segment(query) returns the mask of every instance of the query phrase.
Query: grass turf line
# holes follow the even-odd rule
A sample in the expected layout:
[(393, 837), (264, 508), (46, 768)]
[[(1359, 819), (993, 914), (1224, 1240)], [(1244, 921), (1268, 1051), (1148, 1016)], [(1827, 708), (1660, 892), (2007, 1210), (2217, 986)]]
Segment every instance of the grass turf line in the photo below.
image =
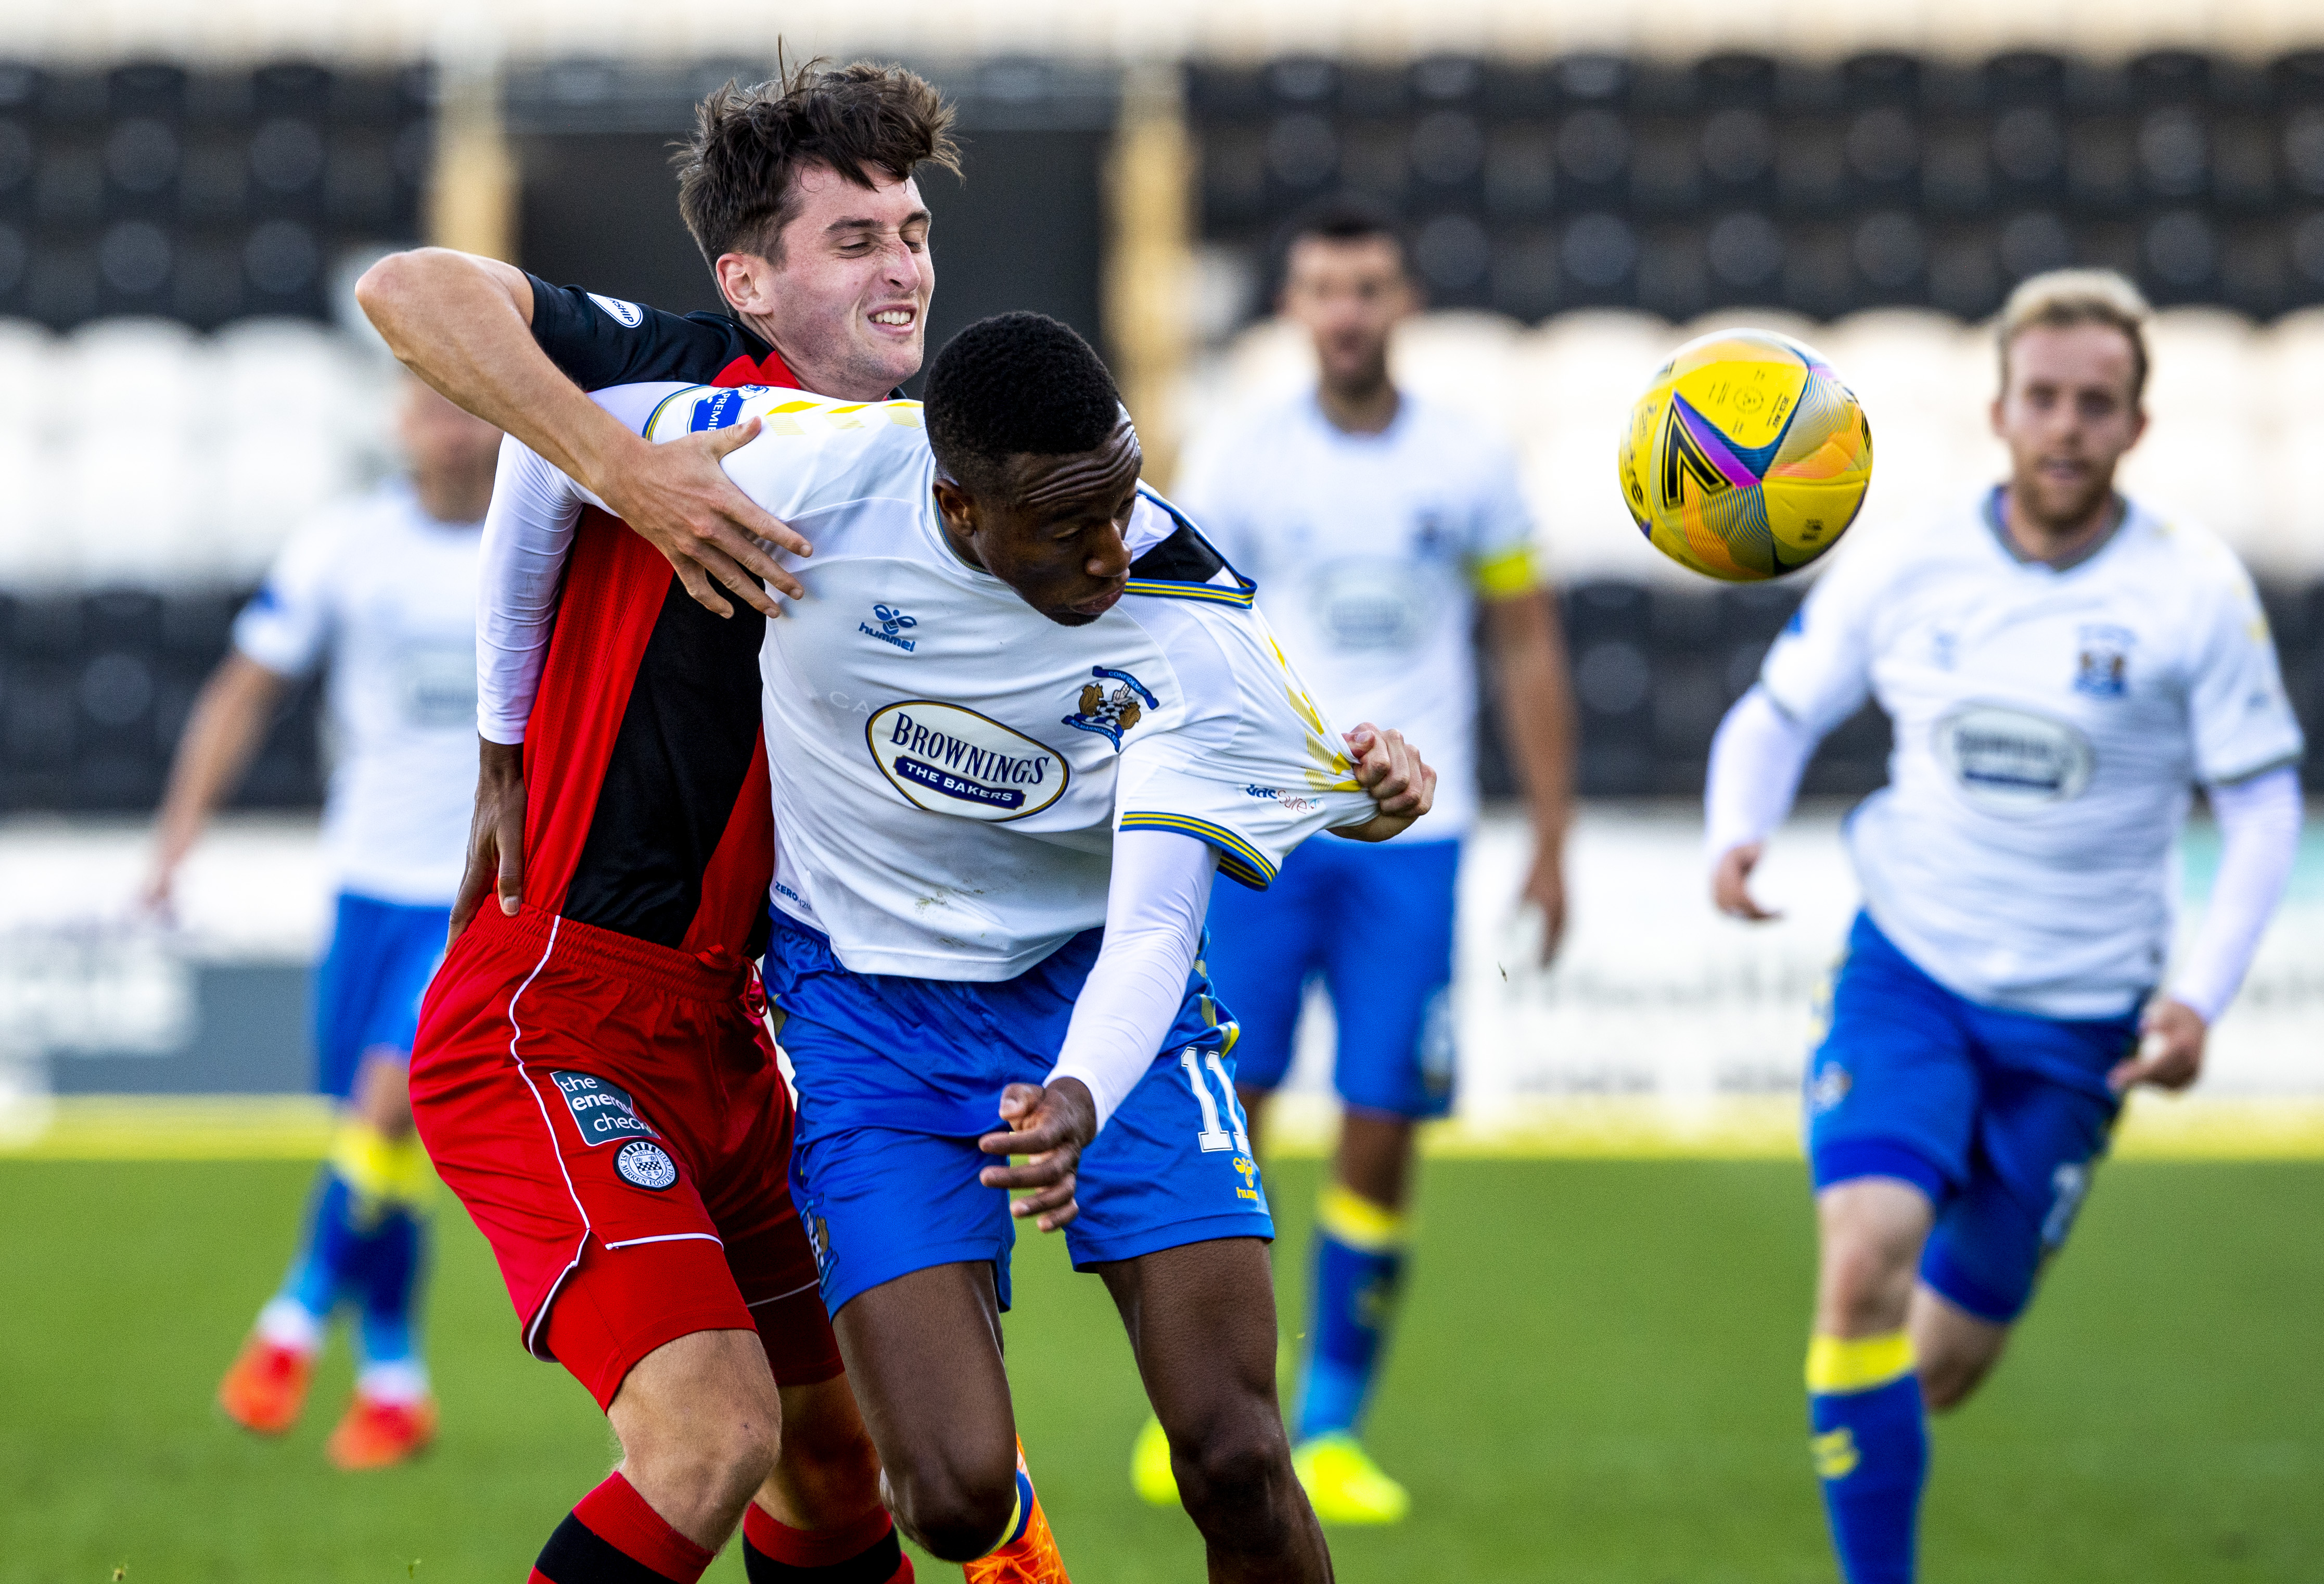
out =
[[(1414, 1288), (1371, 1442), (1416, 1496), (1416, 1518), (1399, 1529), (1333, 1535), (1340, 1576), (1354, 1584), (1418, 1579), (1791, 1584), (1832, 1578), (1805, 1452), (1799, 1369), (1812, 1246), (1802, 1172), (1787, 1163), (1434, 1161), (1426, 1169)], [(412, 1468), (354, 1477), (329, 1470), (319, 1450), (348, 1386), (345, 1345), (335, 1344), (304, 1425), (280, 1443), (234, 1431), (209, 1404), (217, 1377), (286, 1258), (310, 1169), (291, 1163), (84, 1163), (0, 1162), (0, 1258), (15, 1301), (0, 1311), (0, 1377), (9, 1382), (8, 1436), (0, 1437), (0, 1582), (96, 1584), (126, 1562), (130, 1579), (508, 1583), (613, 1456), (602, 1422), (577, 1385), (523, 1356), (489, 1255), (454, 1204), (444, 1202), (429, 1333), (446, 1422), (438, 1450)], [(2112, 1164), (2015, 1351), (1981, 1399), (1939, 1428), (1924, 1550), (1931, 1576), (1998, 1581), (2288, 1580), (2315, 1578), (2324, 1553), (2324, 1372), (2314, 1363), (2313, 1316), (2324, 1307), (2324, 1167), (2129, 1162)], [(1067, 1271), (1058, 1239), (1026, 1237), (1008, 1334), (1028, 1451), (1075, 1576), (1094, 1584), (1199, 1579), (1200, 1546), (1184, 1515), (1141, 1507), (1126, 1487), (1126, 1451), (1144, 1408), (1102, 1286)], [(1295, 1160), (1272, 1172), (1286, 1309), (1296, 1305), (1315, 1167)], [(732, 1550), (711, 1576), (735, 1584), (742, 1570)]]

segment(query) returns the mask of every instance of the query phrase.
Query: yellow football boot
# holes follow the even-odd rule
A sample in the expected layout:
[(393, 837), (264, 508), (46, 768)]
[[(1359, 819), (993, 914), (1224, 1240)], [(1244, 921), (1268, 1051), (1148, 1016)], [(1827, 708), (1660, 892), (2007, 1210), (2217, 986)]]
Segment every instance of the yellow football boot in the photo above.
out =
[(1133, 1447), (1130, 1472), (1134, 1490), (1144, 1502), (1158, 1507), (1176, 1507), (1181, 1502), (1172, 1464), (1172, 1454), (1167, 1435), (1157, 1418), (1150, 1415), (1138, 1435)]
[(1410, 1509), (1410, 1496), (1404, 1487), (1382, 1471), (1352, 1435), (1338, 1431), (1308, 1440), (1293, 1448), (1294, 1468), (1321, 1522), (1353, 1525), (1391, 1524), (1404, 1520)]

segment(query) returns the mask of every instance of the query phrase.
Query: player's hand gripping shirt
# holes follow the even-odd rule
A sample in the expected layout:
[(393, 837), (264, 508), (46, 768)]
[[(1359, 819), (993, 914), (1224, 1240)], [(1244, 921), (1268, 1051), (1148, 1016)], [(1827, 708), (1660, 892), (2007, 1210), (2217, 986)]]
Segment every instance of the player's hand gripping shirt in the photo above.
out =
[(1401, 840), (1459, 837), (1473, 822), (1477, 806), (1474, 738), (1477, 697), (1472, 639), (1477, 597), (1506, 597), (1537, 587), (1532, 524), (1510, 449), (1476, 421), (1405, 394), (1391, 426), (1378, 435), (1348, 434), (1329, 422), (1313, 393), (1229, 421), (1198, 442), (1175, 494), (1228, 560), (1268, 589), (1269, 616), (1333, 719), (1392, 723), (1425, 750), (1440, 772), (1435, 805)]
[(408, 486), (399, 483), (325, 513), (293, 536), (234, 628), (234, 647), (265, 669), (291, 679), (329, 663), (327, 701), (333, 754), (323, 824), (326, 863), (338, 888), (398, 904), (447, 906), (454, 897), (463, 867), (475, 776), (475, 591), (480, 536), (475, 524), (440, 523), (427, 515)]
[(2303, 747), (2262, 613), (2246, 571), (2211, 534), (2132, 505), (2117, 530), (2087, 558), (2061, 570), (2019, 558), (1998, 526), (1997, 493), (1971, 510), (1845, 557), (1817, 585), (1767, 657), (1761, 682), (1781, 709), (1819, 735), (1855, 712), (1869, 690), (1894, 723), (1890, 781), (1849, 819), (1847, 839), (1873, 919), (1923, 969), (1978, 1002), (2071, 1019), (2118, 1015), (2160, 979), (2172, 938), (2175, 844), (2195, 783), (2230, 783), (2298, 760)]
[[(600, 393), (596, 400), (658, 440), (762, 416), (766, 431), (725, 462), (739, 486), (815, 545), (811, 559), (783, 558), (807, 594), (768, 624), (761, 664), (778, 847), (773, 905), (826, 934), (850, 970), (956, 980), (1006, 980), (1103, 920), (1115, 829), (1179, 831), (1214, 846), (1229, 877), (1263, 887), (1293, 846), (1326, 826), (1364, 823), (1376, 809), (1354, 781), (1339, 737), (1294, 675), (1241, 579), (1160, 497), (1142, 492), (1128, 535), (1136, 561), (1128, 595), (1097, 621), (1072, 628), (1049, 622), (1000, 580), (958, 560), (944, 533), (930, 491), (935, 471), (915, 403), (846, 403), (782, 391), (638, 385)], [(490, 560), (510, 571), (486, 590), (508, 627), (487, 647), (481, 713), (488, 736), (528, 707), (527, 653), (586, 493), (517, 447), (496, 496)]]

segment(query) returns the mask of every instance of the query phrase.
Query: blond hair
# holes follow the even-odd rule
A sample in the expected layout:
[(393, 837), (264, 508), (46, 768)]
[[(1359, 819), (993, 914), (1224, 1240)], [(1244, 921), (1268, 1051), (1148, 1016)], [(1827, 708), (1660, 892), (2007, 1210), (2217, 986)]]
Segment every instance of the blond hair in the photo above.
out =
[(1997, 338), (2003, 387), (2007, 388), (2009, 348), (2018, 336), (2034, 328), (2061, 329), (2090, 324), (2107, 326), (2123, 333), (2132, 345), (2134, 368), (2132, 394), (2134, 408), (2140, 404), (2150, 368), (2145, 330), (2153, 310), (2135, 283), (2116, 272), (2097, 269), (2061, 269), (2030, 276), (2013, 290), (1997, 320)]

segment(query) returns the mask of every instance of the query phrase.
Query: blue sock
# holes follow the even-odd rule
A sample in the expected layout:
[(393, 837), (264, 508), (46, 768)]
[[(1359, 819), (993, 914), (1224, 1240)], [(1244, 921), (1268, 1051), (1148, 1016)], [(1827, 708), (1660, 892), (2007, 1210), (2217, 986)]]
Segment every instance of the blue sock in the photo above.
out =
[(1917, 1512), (1929, 1459), (1925, 1410), (1908, 1336), (1901, 1330), (1878, 1337), (1847, 1339), (1820, 1335), (1812, 1339), (1807, 1367), (1812, 1430), (1811, 1450), (1821, 1486), (1833, 1543), (1846, 1584), (1911, 1584), (1915, 1573)]
[(1326, 1188), (1318, 1207), (1316, 1246), (1309, 1316), (1309, 1346), (1303, 1370), (1297, 1440), (1358, 1430), (1372, 1387), (1400, 1295), (1406, 1237), (1405, 1218), (1335, 1182)]
[(360, 1305), (359, 1340), (366, 1375), (388, 1366), (417, 1366), (418, 1356), (414, 1314), (425, 1248), (425, 1228), (408, 1207), (390, 1206), (364, 1240), (351, 1273)]
[(355, 1198), (348, 1185), (327, 1162), (319, 1170), (308, 1203), (300, 1246), (282, 1283), (278, 1301), (288, 1301), (319, 1325), (327, 1320), (344, 1295), (351, 1264), (363, 1239), (351, 1217)]

